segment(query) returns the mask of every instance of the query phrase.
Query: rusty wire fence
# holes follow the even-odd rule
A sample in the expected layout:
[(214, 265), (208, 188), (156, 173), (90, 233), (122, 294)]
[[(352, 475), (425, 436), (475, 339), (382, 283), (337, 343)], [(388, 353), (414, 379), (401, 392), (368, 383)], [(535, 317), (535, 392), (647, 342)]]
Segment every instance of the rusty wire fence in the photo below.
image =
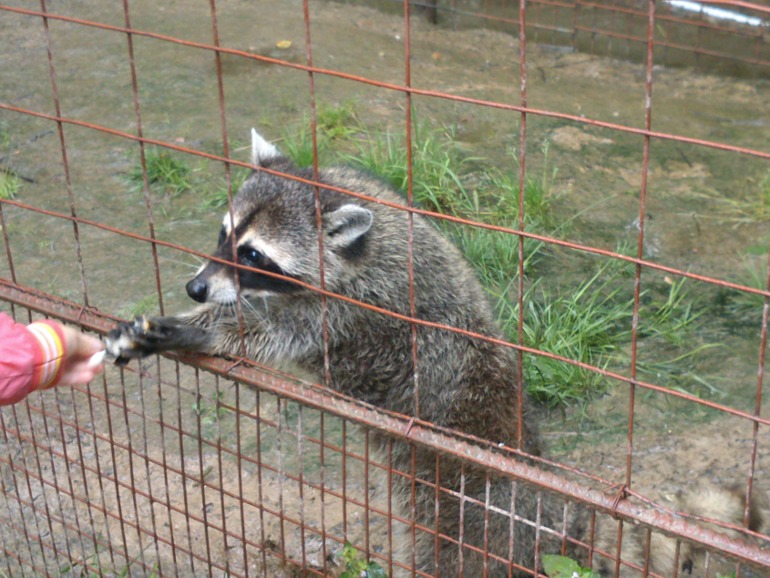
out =
[[(200, 189), (232, 193), (248, 163), (247, 130), (256, 124), (286, 149), (294, 143), (284, 128), (299, 119), (320, 135), (324, 106), (342, 103), (383, 134), (399, 134), (409, 151), (418, 151), (425, 125), (451, 126), (469, 166), (485, 158), (509, 171), (521, 189), (544, 175), (563, 185), (552, 208), (555, 220), (579, 219), (573, 228), (533, 231), (521, 220), (502, 223), (428, 207), (400, 207), (463, 230), (480, 229), (505, 240), (519, 256), (534, 247), (558, 264), (530, 273), (521, 258), (506, 290), (526, 313), (534, 274), (566, 287), (609, 262), (625, 267), (631, 325), (624, 363), (590, 363), (523, 340), (523, 316), (516, 318), (519, 339), (507, 344), (526, 359), (550, 358), (612, 384), (587, 432), (580, 418), (589, 408), (568, 409), (570, 418), (539, 410), (556, 459), (521, 459), (522, 452), (367, 405), (298, 376), (243, 361), (164, 355), (121, 370), (112, 368), (90, 385), (37, 394), (0, 412), (0, 572), (4, 575), (271, 576), (338, 575), (355, 562), (372, 561), (388, 575), (435, 575), (415, 568), (416, 550), (422, 542), (444, 540), (466, 554), (484, 554), (490, 575), (538, 575), (537, 569), (513, 564), (515, 545), (503, 553), (415, 523), (409, 505), (422, 487), (439, 495), (537, 529), (534, 559), (577, 546), (586, 560), (607, 559), (618, 576), (688, 575), (680, 562), (693, 544), (708, 549), (703, 577), (770, 575), (770, 556), (761, 541), (768, 529), (746, 530), (750, 507), (763, 509), (770, 424), (763, 394), (770, 293), (770, 152), (766, 147), (770, 9), (760, 2), (526, 2), (344, 3), (330, 2), (48, 2), (0, 3), (2, 69), (0, 163), (5, 186), (0, 208), (5, 258), (0, 265), (1, 308), (21, 322), (47, 315), (101, 334), (135, 313), (171, 313), (187, 308), (182, 287), (213, 244), (224, 208), (205, 203)], [(684, 337), (701, 356), (647, 349), (644, 307), (650, 289), (681, 280), (706, 295), (702, 333)], [(564, 524), (552, 529), (517, 515), (515, 505), (491, 504), (440, 484), (447, 457), (511, 483), (564, 497)], [(715, 529), (672, 510), (665, 494), (691, 487), (699, 478), (736, 487), (746, 513)], [(180, 190), (158, 189), (148, 168), (150, 155), (186, 160)], [(436, 472), (428, 474), (393, 470), (393, 451), (436, 451)], [(649, 571), (649, 547), (662, 534), (673, 538), (671, 573)], [(576, 507), (595, 511), (583, 535), (568, 535), (566, 521)], [(631, 527), (642, 532), (643, 551), (616, 555)], [(601, 541), (592, 530), (599, 519), (614, 519), (612, 539)], [(402, 494), (393, 479), (409, 481), (413, 496)], [(742, 274), (745, 260), (752, 263), (755, 283)], [(314, 137), (313, 161), (324, 152)], [(410, 160), (406, 188), (414, 184)]]

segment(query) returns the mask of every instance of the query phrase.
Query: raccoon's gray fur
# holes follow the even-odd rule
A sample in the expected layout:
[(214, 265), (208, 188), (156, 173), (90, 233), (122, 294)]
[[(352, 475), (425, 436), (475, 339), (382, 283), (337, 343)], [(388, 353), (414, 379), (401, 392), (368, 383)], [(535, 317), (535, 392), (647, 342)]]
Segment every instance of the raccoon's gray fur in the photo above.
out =
[[(225, 218), (214, 258), (232, 262), (233, 247), (241, 264), (297, 280), (300, 284), (240, 268), (235, 276), (233, 267), (212, 259), (186, 287), (190, 296), (203, 304), (187, 314), (125, 323), (110, 335), (108, 347), (121, 361), (167, 350), (188, 350), (215, 354), (243, 354), (235, 302), (240, 294), (244, 324), (246, 356), (274, 366), (289, 363), (325, 379), (322, 298), (302, 284), (321, 285), (315, 187), (256, 170), (241, 188)], [(326, 298), (329, 386), (386, 409), (426, 420), (514, 448), (521, 427), (521, 449), (532, 455), (540, 454), (540, 443), (528, 402), (518, 383), (514, 350), (448, 331), (417, 326), (416, 333), (417, 370), (415, 375), (411, 324), (330, 297)], [(456, 541), (440, 539), (437, 554), (435, 535), (417, 532), (416, 568), (443, 578), (457, 575), (461, 560), (465, 577), (519, 575), (517, 568), (533, 568), (536, 540), (544, 551), (560, 552), (561, 540), (550, 542), (546, 532), (537, 536), (531, 525), (519, 520), (540, 520), (541, 525), (562, 529), (564, 506), (558, 498), (539, 494), (529, 486), (493, 477), (443, 456), (438, 458), (441, 486), (508, 512), (514, 509), (517, 520), (511, 533), (511, 518), (441, 492), (438, 531)], [(324, 282), (326, 290), (410, 317), (409, 213), (320, 187)], [(496, 338), (502, 337), (480, 284), (459, 251), (422, 217), (413, 216), (412, 246), (414, 313), (417, 318)], [(417, 523), (431, 529), (436, 526), (436, 491), (430, 484), (437, 472), (437, 456), (426, 450), (412, 448), (395, 443), (392, 456), (393, 467), (427, 482), (416, 484), (414, 509)], [(403, 198), (376, 179), (349, 168), (321, 169), (319, 182), (403, 206)], [(253, 164), (312, 181), (312, 171), (298, 169), (271, 144), (252, 131)], [(568, 524), (569, 535), (587, 541), (586, 515), (571, 513)], [(651, 569), (664, 575), (673, 574), (673, 559), (664, 543)], [(597, 535), (609, 551), (614, 551), (615, 533), (600, 527)], [(467, 545), (484, 551), (486, 542), (489, 553), (515, 564), (487, 560)], [(639, 542), (627, 532), (626, 550), (639, 552)], [(409, 503), (412, 487), (397, 475)], [(523, 423), (518, 423), (518, 398), (523, 398)], [(683, 565), (690, 563), (685, 551)]]

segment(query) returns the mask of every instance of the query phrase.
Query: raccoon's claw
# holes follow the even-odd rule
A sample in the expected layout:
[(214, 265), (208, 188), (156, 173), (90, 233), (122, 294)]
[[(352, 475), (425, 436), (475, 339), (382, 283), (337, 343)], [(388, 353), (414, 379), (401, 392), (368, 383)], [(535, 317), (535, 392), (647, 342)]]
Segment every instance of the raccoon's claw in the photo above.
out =
[(154, 320), (141, 316), (136, 318), (131, 322), (122, 322), (108, 334), (105, 340), (106, 351), (115, 358), (115, 364), (119, 366), (125, 366), (131, 359), (143, 357), (164, 350), (163, 343), (168, 337), (168, 330)]

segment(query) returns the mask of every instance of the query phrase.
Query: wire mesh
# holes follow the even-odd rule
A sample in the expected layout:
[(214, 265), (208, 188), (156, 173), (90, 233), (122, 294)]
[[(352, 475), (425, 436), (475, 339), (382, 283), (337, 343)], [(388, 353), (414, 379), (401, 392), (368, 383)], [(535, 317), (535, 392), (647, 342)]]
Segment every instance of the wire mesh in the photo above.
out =
[[(25, 403), (2, 409), (1, 496), (3, 571), (8, 575), (338, 575), (360, 563), (373, 563), (389, 575), (437, 576), (441, 547), (457, 551), (457, 575), (541, 575), (544, 554), (565, 553), (621, 576), (683, 575), (690, 557), (706, 548), (703, 575), (765, 575), (770, 567), (762, 524), (749, 531), (753, 510), (763, 507), (764, 450), (769, 422), (762, 410), (770, 292), (770, 269), (763, 208), (768, 183), (751, 176), (757, 224), (709, 222), (708, 229), (746, 226), (759, 240), (760, 283), (750, 284), (711, 261), (657, 255), (651, 210), (687, 213), (674, 195), (661, 194), (663, 158), (674, 150), (696, 177), (707, 151), (755, 176), (770, 158), (760, 139), (735, 133), (734, 126), (764, 127), (764, 119), (728, 111), (711, 132), (656, 125), (652, 114), (666, 80), (658, 65), (679, 64), (764, 79), (768, 60), (764, 38), (768, 8), (756, 2), (701, 2), (697, 8), (641, 2), (520, 2), (383, 3), (385, 14), (348, 3), (316, 2), (264, 8), (257, 38), (238, 36), (245, 6), (185, 3), (164, 6), (138, 1), (107, 7), (86, 2), (52, 9), (42, 0), (39, 7), (0, 5), (9, 69), (21, 70), (1, 93), (3, 175), (31, 185), (0, 199), (0, 215), (6, 258), (0, 269), (0, 296), (19, 322), (48, 315), (101, 334), (132, 314), (186, 308), (180, 288), (186, 261), (211, 259), (199, 239), (213, 238), (220, 223), (174, 190), (158, 190), (147, 159), (178, 155), (201, 167), (181, 175), (183, 191), (196, 174), (223, 165), (222, 207), (233, 222), (233, 199), (242, 171), (251, 169), (230, 129), (256, 117), (268, 126), (307, 113), (312, 168), (302, 176), (261, 167), (268, 174), (408, 212), (409, 314), (380, 309), (327, 290), (322, 261), (319, 285), (293, 282), (322, 296), (325, 327), (328, 301), (342, 301), (392, 317), (410, 331), (415, 395), (411, 415), (401, 415), (334, 391), (327, 332), (323, 371), (309, 379), (247, 360), (174, 355), (156, 357), (122, 370), (112, 368), (92, 384), (32, 395)], [(601, 147), (604, 133), (619, 147), (635, 147), (634, 178), (620, 171), (634, 190), (630, 251), (602, 242), (601, 238), (530, 230), (525, 215), (534, 208), (518, 194), (516, 218), (500, 222), (415, 200), (416, 166), (424, 144), (424, 116), (446, 117), (461, 124), (485, 123), (516, 151), (517, 190), (524, 191), (545, 162), (533, 142), (545, 132), (558, 143), (564, 126), (579, 127), (590, 146)], [(524, 405), (519, 404), (516, 448), (480, 439), (423, 420), (419, 331), (445, 332), (518, 352), (518, 384), (532, 380), (531, 359), (551, 359), (605, 379), (623, 393), (617, 451), (609, 472), (598, 464), (528, 455), (523, 446)], [(722, 297), (735, 294), (755, 299), (749, 343), (754, 383), (722, 398), (664, 383), (646, 351), (648, 288), (654, 275), (686, 279)], [(529, 341), (531, 242), (553, 251), (627, 266), (632, 296), (628, 363), (611, 365), (570, 357)], [(455, 231), (476, 231), (512, 241), (517, 260), (506, 288), (517, 308), (513, 341), (419, 318), (414, 291), (413, 221), (424, 218)], [(744, 432), (735, 442), (736, 466), (725, 464), (672, 464), (675, 481), (699, 475), (726, 484), (741, 503), (740, 516), (717, 521), (684, 515), (662, 497), (640, 467), (659, 442), (644, 436), (654, 395), (685, 408), (677, 416), (719, 415), (702, 429), (713, 434)], [(371, 114), (401, 126), (405, 148), (404, 203), (385, 201), (361, 191), (323, 182), (319, 172), (330, 139), (322, 102), (351, 92)], [(586, 53), (630, 59), (642, 103), (633, 117), (545, 99), (562, 67), (589, 66), (589, 80), (598, 60), (561, 59)], [(476, 91), (461, 79), (475, 68), (495, 77)], [(126, 150), (135, 150), (135, 190), (125, 191)], [(651, 550), (667, 552), (670, 574), (650, 567)], [(765, 79), (746, 89), (744, 104), (766, 93)], [(451, 41), (463, 38), (471, 56), (456, 61)], [(459, 525), (449, 531), (438, 523), (447, 511), (458, 512)], [(432, 525), (415, 512), (426, 503), (437, 512)], [(323, 252), (320, 201), (316, 196), (319, 251)], [(520, 536), (531, 536), (531, 551), (521, 555)], [(575, 527), (576, 510), (595, 512)], [(586, 211), (593, 201), (578, 195), (577, 208)], [(480, 534), (469, 531), (471, 520), (483, 520)], [(373, 40), (383, 26), (386, 43)], [(369, 35), (373, 47), (355, 45)]]

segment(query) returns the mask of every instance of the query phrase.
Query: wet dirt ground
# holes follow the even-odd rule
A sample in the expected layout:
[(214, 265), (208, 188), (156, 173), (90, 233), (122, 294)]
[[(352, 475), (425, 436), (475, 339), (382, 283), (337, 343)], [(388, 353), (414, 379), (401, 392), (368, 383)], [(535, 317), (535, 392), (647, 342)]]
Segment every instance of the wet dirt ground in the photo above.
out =
[[(117, 414), (108, 439), (98, 437), (111, 415), (103, 406), (89, 409), (87, 391), (59, 393), (37, 408), (82, 420), (82, 428), (49, 433), (38, 412), (2, 415), (30, 435), (39, 429), (59, 453), (75, 438), (92, 470), (54, 472), (57, 479), (81, 479), (84, 487), (98, 487), (105, 503), (125, 503), (124, 518), (151, 520), (155, 534), (186, 543), (191, 552), (209, 548), (220, 565), (261, 567), (260, 555), (227, 545), (224, 531), (211, 536), (182, 512), (186, 507), (216, 525), (225, 520), (254, 520), (259, 503), (305, 520), (324, 518), (326, 527), (360, 537), (362, 511), (346, 512), (283, 482), (302, 471), (303, 453), (296, 440), (297, 408), (279, 407), (275, 398), (188, 376), (179, 392), (172, 366), (146, 383), (111, 371), (103, 394), (134, 410)], [(766, 267), (770, 226), (755, 207), (770, 169), (766, 160), (698, 145), (655, 139), (651, 142), (647, 192), (649, 258), (657, 263), (737, 283), (745, 282), (746, 267)], [(3, 134), (2, 164), (25, 178), (17, 200), (69, 215), (71, 193), (79, 217), (146, 236), (148, 215), (143, 193), (128, 185), (125, 176), (137, 160), (137, 145), (124, 139), (72, 125), (64, 126), (70, 186), (65, 176), (56, 124), (47, 120), (0, 109)], [(634, 236), (642, 177), (643, 137), (531, 113), (527, 116), (527, 174), (539, 179), (545, 162), (542, 145), (548, 143), (548, 165), (555, 168), (553, 213), (557, 219), (574, 221), (565, 239), (611, 250)], [(637, 393), (632, 468), (634, 489), (665, 498), (697, 479), (745, 483), (756, 439), (755, 475), (765, 490), (770, 432), (761, 426), (756, 436), (751, 423), (652, 393)], [(222, 139), (215, 61), (212, 52), (135, 35), (133, 39), (144, 136), (220, 155)], [(770, 81), (712, 75), (702, 71), (656, 67), (653, 74), (652, 130), (766, 151), (770, 113)], [(527, 47), (527, 106), (638, 128), (645, 126), (645, 65), (530, 43)], [(50, 19), (51, 47), (62, 116), (136, 133), (136, 118), (125, 35)], [(483, 100), (520, 105), (519, 42), (513, 35), (482, 29), (455, 30), (412, 19), (412, 86)], [(403, 19), (349, 3), (311, 2), (310, 7), (313, 65), (399, 85), (404, 83)], [(280, 144), (287, 127), (310, 115), (309, 77), (306, 72), (225, 55), (222, 60), (227, 130), (233, 157), (246, 162), (244, 143), (252, 125)], [(718, 387), (717, 394), (694, 386), (692, 391), (743, 411), (755, 411), (761, 308), (746, 318), (735, 318), (719, 303), (729, 296), (706, 285), (692, 284), (714, 304), (695, 340), (718, 341), (722, 347), (707, 350), (694, 361), (694, 371)], [(544, 434), (554, 457), (616, 482), (625, 481), (628, 390), (620, 386), (582, 411), (543, 412)], [(18, 283), (78, 302), (85, 300), (70, 223), (6, 205), (2, 208)], [(88, 305), (124, 317), (143, 299), (156, 306), (153, 258), (147, 245), (96, 227), (79, 227)], [(230, 0), (217, 13), (221, 45), (295, 63), (307, 62), (302, 3)], [(45, 31), (39, 19), (0, 11), (1, 102), (54, 115)], [(417, 119), (452, 128), (464, 152), (502, 170), (519, 171), (510, 151), (520, 151), (519, 113), (415, 95), (412, 102)], [(404, 130), (404, 94), (315, 73), (313, 86), (319, 107), (352, 103), (359, 121), (374, 130)], [(157, 237), (202, 251), (212, 250), (221, 217), (200, 203), (208, 191), (195, 190), (177, 196), (159, 195), (151, 200)], [(185, 1), (158, 4), (143, 0), (130, 2), (133, 28), (209, 44), (212, 37), (209, 5)], [(322, 556), (323, 543), (309, 544), (299, 531), (270, 519), (244, 529), (254, 544), (274, 544), (294, 560)], [(167, 312), (188, 307), (183, 284), (198, 264), (190, 255), (160, 247), (160, 280)], [(569, 286), (592, 274), (598, 261), (558, 249), (541, 273), (549, 284)], [(116, 3), (75, 0), (49, 2), (49, 12), (124, 26), (123, 8)], [(143, 568), (186, 567), (160, 542), (136, 531), (122, 542), (142, 545)], [(258, 468), (233, 456), (240, 420), (253, 427), (238, 443), (270, 453), (269, 463), (286, 460), (255, 484)], [(209, 475), (253, 505), (245, 508), (229, 496), (213, 506), (199, 481)], [(210, 190), (221, 186), (225, 171), (216, 163), (192, 158), (195, 174)], [(154, 500), (132, 499), (118, 480), (129, 472), (133, 483), (167, 506), (184, 494), (184, 505), (153, 509)], [(331, 487), (339, 489), (343, 481), (329, 464), (319, 470), (314, 456), (307, 465)], [(127, 444), (146, 458), (138, 469), (131, 452), (120, 448), (107, 467), (97, 461), (111, 452), (109, 441)], [(119, 573), (121, 555), (102, 551), (92, 564)], [(20, 459), (34, 460), (29, 446), (10, 439), (4, 444)], [(260, 440), (254, 425), (260, 407), (273, 421)], [(104, 542), (120, 541), (120, 526), (107, 516)], [(664, 285), (664, 273), (645, 269), (642, 283)], [(163, 464), (198, 472), (198, 477), (164, 473)], [(351, 492), (366, 495), (359, 475), (347, 480)], [(386, 535), (384, 518), (369, 522), (374, 536)], [(243, 414), (216, 411), (217, 401), (235, 408), (236, 397)], [(640, 348), (641, 361), (654, 360), (662, 352)], [(189, 556), (189, 571), (199, 576), (201, 561)], [(9, 263), (1, 261), (0, 276), (10, 277)], [(198, 450), (198, 438), (215, 441)], [(182, 428), (184, 435), (152, 420)], [(305, 416), (307, 427), (319, 418)]]

